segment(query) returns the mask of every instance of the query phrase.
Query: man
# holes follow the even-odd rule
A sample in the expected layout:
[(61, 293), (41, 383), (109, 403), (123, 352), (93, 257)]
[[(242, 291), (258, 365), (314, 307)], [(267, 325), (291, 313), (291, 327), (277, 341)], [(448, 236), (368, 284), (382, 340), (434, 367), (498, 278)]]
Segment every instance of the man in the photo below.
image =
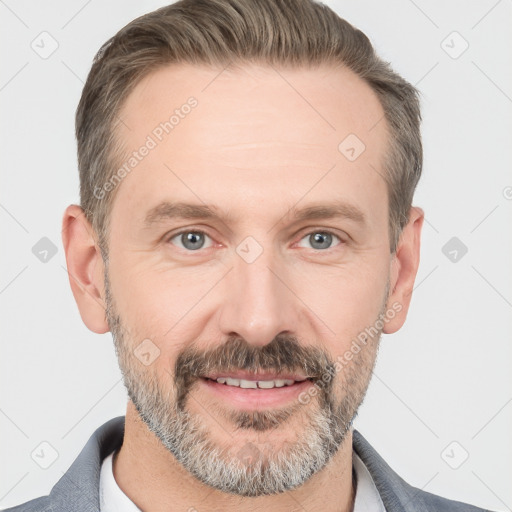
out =
[(419, 107), (416, 90), (376, 56), (367, 38), (325, 6), (310, 1), (184, 0), (132, 21), (101, 48), (90, 73), (76, 114), (82, 206), (69, 205), (63, 219), (63, 238), (71, 286), (85, 325), (96, 333), (112, 332), (129, 399), (126, 416), (112, 420), (97, 430), (77, 459), (50, 494), (10, 510), (96, 511), (233, 510), (415, 511), (480, 510), (412, 488), (395, 473), (351, 425), (368, 387), (382, 332), (395, 333), (405, 322), (418, 265), (423, 212), (411, 204), (422, 166)]

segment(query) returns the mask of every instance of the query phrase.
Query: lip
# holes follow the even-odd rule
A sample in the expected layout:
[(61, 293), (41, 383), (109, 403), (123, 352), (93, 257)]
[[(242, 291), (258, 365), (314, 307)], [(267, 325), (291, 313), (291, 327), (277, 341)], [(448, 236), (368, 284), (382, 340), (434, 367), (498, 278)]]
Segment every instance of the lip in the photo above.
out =
[[(297, 382), (289, 386), (267, 389), (257, 389), (251, 388), (247, 389), (218, 383), (208, 378), (200, 378), (199, 381), (204, 389), (212, 394), (216, 397), (228, 402), (242, 410), (250, 410), (284, 406), (297, 399), (299, 395), (315, 384), (309, 380)], [(254, 380), (254, 374), (252, 374), (252, 378), (247, 380)], [(258, 376), (262, 381), (263, 379), (259, 374)], [(278, 378), (284, 379), (284, 375)], [(244, 378), (242, 377), (232, 377), (235, 378)]]

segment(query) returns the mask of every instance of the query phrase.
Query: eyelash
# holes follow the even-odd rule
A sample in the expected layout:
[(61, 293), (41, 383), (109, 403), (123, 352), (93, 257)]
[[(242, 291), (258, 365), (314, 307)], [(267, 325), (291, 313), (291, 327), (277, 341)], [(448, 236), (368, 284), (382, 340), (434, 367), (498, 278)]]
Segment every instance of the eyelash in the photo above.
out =
[[(313, 229), (302, 236), (299, 240), (299, 242), (308, 236), (317, 233), (325, 234), (330, 235), (334, 238), (338, 239), (340, 243), (334, 246), (327, 249), (310, 249), (313, 251), (320, 253), (327, 253), (335, 248), (340, 245), (347, 243), (341, 237), (332, 231), (324, 229)], [(195, 233), (204, 235), (208, 237), (213, 240), (211, 236), (206, 232), (200, 229), (190, 229), (190, 228), (178, 232), (173, 234), (166, 239), (167, 242), (170, 242), (175, 238), (186, 233)], [(203, 249), (199, 249), (195, 251), (179, 248), (189, 253), (199, 252)]]

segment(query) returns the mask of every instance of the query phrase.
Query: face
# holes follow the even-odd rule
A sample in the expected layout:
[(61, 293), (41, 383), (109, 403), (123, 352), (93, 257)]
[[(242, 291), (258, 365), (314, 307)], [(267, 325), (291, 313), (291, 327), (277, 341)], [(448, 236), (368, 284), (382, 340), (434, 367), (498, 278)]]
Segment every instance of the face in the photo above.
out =
[[(224, 492), (250, 496), (278, 493), (301, 485), (329, 462), (342, 444), (368, 386), (388, 308), (390, 269), (387, 192), (382, 164), (388, 140), (381, 106), (370, 88), (348, 70), (326, 67), (313, 70), (250, 66), (231, 71), (176, 64), (153, 73), (138, 84), (123, 106), (118, 137), (125, 152), (126, 172), (117, 188), (111, 214), (108, 260), (105, 270), (107, 315), (129, 396), (143, 421), (175, 458), (199, 480)], [(354, 152), (339, 144), (349, 135)]]

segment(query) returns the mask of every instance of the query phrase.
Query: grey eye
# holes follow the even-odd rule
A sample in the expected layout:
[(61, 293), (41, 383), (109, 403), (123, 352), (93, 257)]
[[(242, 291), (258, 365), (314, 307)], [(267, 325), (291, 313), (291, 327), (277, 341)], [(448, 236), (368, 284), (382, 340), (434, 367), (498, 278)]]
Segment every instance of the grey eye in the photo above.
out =
[(184, 231), (173, 236), (170, 241), (179, 247), (191, 251), (195, 251), (200, 249), (205, 248), (206, 239), (211, 237), (200, 231)]
[(339, 237), (331, 233), (327, 232), (320, 231), (316, 231), (311, 233), (307, 235), (301, 240), (300, 246), (304, 247), (304, 245), (301, 245), (302, 241), (307, 240), (311, 248), (318, 250), (323, 250), (331, 248), (334, 239), (340, 241)]

